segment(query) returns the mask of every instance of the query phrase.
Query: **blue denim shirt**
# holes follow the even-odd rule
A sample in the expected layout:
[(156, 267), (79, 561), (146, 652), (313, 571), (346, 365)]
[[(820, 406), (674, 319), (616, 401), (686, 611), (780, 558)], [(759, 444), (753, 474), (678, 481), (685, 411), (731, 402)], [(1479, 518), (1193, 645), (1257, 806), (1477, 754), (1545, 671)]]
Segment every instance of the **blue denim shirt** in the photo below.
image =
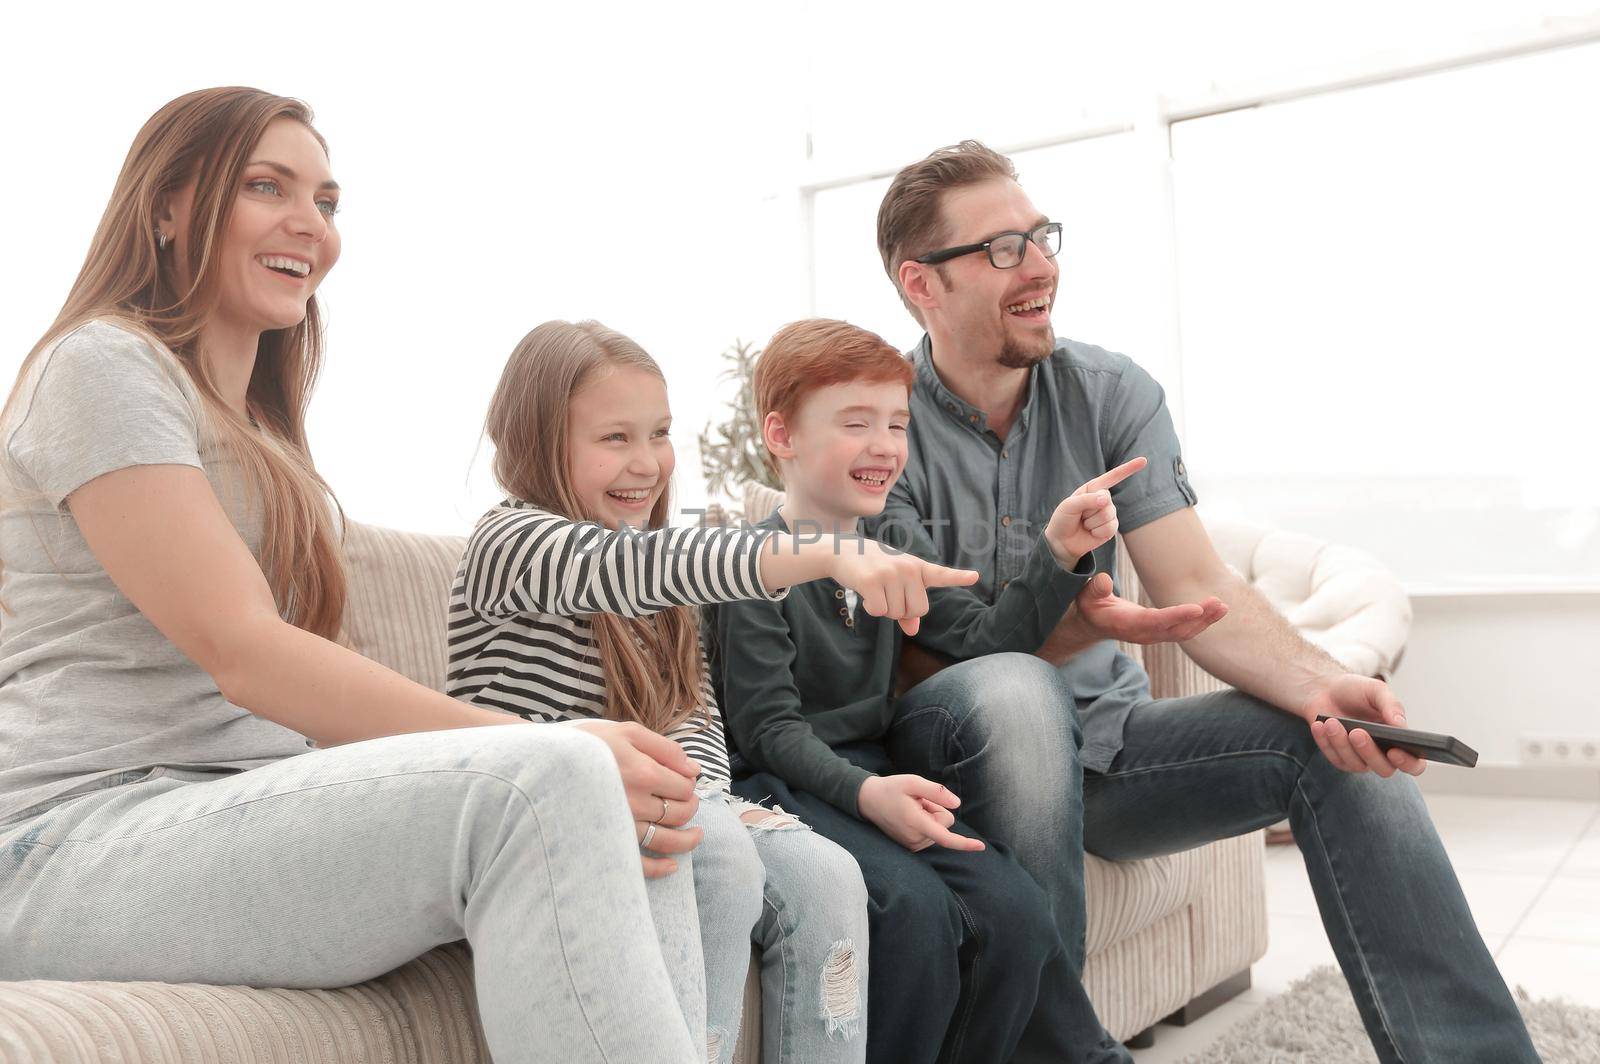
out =
[[(989, 601), (1021, 573), (1055, 506), (1084, 482), (1141, 454), (1149, 460), (1148, 468), (1111, 489), (1122, 531), (1127, 532), (1195, 503), (1161, 385), (1126, 356), (1069, 340), (1060, 340), (1051, 356), (1031, 368), (1026, 400), (1004, 441), (990, 429), (985, 414), (946, 389), (934, 366), (927, 336), (911, 354), (915, 369), (907, 468), (891, 492), (883, 515), (869, 529), (881, 539), (942, 563), (977, 570), (982, 577), (972, 590)], [(1123, 726), (1130, 708), (1150, 699), (1149, 679), (1138, 665), (1108, 641), (1084, 651), (1061, 667), (1076, 695), (1084, 732), (1083, 767), (1104, 772), (1121, 747)], [(1115, 540), (1096, 551), (1095, 569), (1114, 573)]]

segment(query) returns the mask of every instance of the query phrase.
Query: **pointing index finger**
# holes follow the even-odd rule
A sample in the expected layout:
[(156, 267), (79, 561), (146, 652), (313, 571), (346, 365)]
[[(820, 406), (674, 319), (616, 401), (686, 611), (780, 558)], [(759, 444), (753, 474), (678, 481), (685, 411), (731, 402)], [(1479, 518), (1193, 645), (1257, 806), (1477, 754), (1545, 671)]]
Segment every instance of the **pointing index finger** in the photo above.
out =
[(1088, 482), (1079, 489), (1080, 494), (1109, 489), (1147, 467), (1148, 462), (1145, 457), (1140, 456), (1120, 465)]
[(923, 570), (923, 586), (930, 587), (967, 586), (976, 582), (981, 574), (971, 570), (950, 568), (933, 563), (925, 562)]

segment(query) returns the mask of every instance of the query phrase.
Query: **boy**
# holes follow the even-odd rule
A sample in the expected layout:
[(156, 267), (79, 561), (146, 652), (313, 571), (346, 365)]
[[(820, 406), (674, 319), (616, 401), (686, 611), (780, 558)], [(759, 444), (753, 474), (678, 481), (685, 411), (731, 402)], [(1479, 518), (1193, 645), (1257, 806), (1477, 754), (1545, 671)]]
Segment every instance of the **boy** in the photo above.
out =
[[(1126, 1051), (1105, 1035), (1067, 957), (1044, 895), (1003, 847), (987, 846), (955, 816), (958, 796), (922, 776), (896, 771), (896, 764), (925, 761), (918, 748), (938, 742), (958, 755), (963, 736), (940, 730), (953, 707), (981, 699), (1029, 717), (1035, 727), (1080, 740), (1072, 696), (1054, 668), (1028, 653), (1039, 646), (1095, 572), (1093, 550), (1113, 537), (1118, 524), (1108, 489), (1145, 465), (1137, 458), (1065, 498), (1038, 537), (1025, 569), (988, 605), (970, 593), (932, 592), (915, 638), (924, 645), (965, 660), (895, 698), (893, 687), (900, 646), (899, 625), (870, 616), (847, 590), (826, 579), (792, 589), (785, 601), (732, 603), (717, 608), (714, 664), (729, 734), (747, 773), (733, 788), (751, 800), (770, 799), (855, 855), (867, 883), (871, 932), (868, 1027), (868, 1061), (1127, 1060)], [(847, 551), (862, 519), (877, 515), (905, 464), (911, 366), (880, 337), (842, 322), (809, 319), (780, 329), (757, 362), (753, 384), (770, 460), (784, 480), (788, 499), (758, 526), (833, 538)], [(1081, 838), (1065, 835), (1060, 844), (1081, 848)]]

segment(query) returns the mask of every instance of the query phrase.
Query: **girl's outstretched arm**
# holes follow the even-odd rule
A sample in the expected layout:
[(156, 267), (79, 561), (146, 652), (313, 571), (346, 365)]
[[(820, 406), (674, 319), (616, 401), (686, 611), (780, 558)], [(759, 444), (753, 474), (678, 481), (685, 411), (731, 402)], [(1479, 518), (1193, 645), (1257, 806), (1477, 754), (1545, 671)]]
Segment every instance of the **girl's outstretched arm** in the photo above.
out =
[(509, 506), (496, 509), (480, 521), (469, 542), (458, 577), (457, 592), (470, 610), (489, 617), (536, 612), (570, 615), (603, 612), (635, 617), (677, 605), (703, 605), (758, 598), (777, 599), (793, 584), (829, 577), (860, 593), (868, 613), (900, 620), (910, 635), (916, 631), (916, 619), (927, 612), (927, 587), (970, 585), (978, 574), (939, 566), (854, 535), (795, 536), (767, 530), (708, 527), (668, 528), (654, 531), (608, 530), (593, 522), (576, 522), (538, 509)]
[(702, 605), (753, 598), (777, 597), (761, 579), (761, 546), (772, 532), (718, 527), (672, 527), (650, 531), (630, 529), (610, 530), (594, 522), (580, 522), (536, 508), (514, 505), (498, 507), (481, 519), (471, 535), (458, 575), (454, 596), (476, 614), (491, 617), (533, 613), (568, 615), (596, 613), (639, 616), (681, 605)]

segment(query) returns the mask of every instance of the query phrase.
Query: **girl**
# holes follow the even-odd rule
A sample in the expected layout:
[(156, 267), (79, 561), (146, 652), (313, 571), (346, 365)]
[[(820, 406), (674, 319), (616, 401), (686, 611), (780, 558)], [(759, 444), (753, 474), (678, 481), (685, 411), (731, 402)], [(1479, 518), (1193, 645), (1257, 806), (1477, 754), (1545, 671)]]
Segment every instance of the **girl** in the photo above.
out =
[(715, 528), (669, 528), (669, 482), (674, 463), (665, 381), (655, 362), (635, 342), (594, 322), (550, 321), (528, 333), (509, 357), (485, 423), (495, 447), (494, 476), (510, 497), (479, 520), (459, 567), (450, 602), (450, 694), (541, 722), (596, 718), (636, 721), (681, 743), (703, 768), (699, 814), (666, 801), (637, 823), (641, 849), (677, 852), (684, 827), (701, 839), (690, 860), (705, 952), (710, 1061), (727, 1061), (735, 1046), (752, 926), (762, 952), (764, 1061), (862, 1060), (867, 935), (865, 890), (853, 858), (785, 814), (740, 802), (728, 793), (729, 768), (720, 715), (705, 668), (695, 606), (738, 599), (782, 597), (788, 585), (828, 575), (859, 592), (872, 611), (900, 618), (926, 610), (925, 586), (969, 582), (969, 577), (864, 543), (801, 542), (786, 535)]
[[(26, 360), (0, 418), (0, 596), (8, 610), (0, 636), (0, 979), (151, 980), (330, 988), (374, 978), (439, 944), (466, 937), (473, 945), (482, 1023), (496, 1061), (703, 1060), (695, 1046), (703, 1001), (676, 998), (701, 965), (691, 892), (664, 880), (648, 904), (629, 820), (664, 800), (693, 807), (692, 764), (679, 748), (635, 724), (590, 721), (560, 728), (530, 728), (410, 682), (334, 642), (345, 602), (337, 510), (308, 453), (303, 421), (323, 351), (315, 289), (339, 257), (338, 189), (305, 105), (254, 89), (222, 88), (190, 93), (162, 107), (137, 135), (66, 305)], [(663, 957), (650, 917), (676, 927), (682, 948)]]

